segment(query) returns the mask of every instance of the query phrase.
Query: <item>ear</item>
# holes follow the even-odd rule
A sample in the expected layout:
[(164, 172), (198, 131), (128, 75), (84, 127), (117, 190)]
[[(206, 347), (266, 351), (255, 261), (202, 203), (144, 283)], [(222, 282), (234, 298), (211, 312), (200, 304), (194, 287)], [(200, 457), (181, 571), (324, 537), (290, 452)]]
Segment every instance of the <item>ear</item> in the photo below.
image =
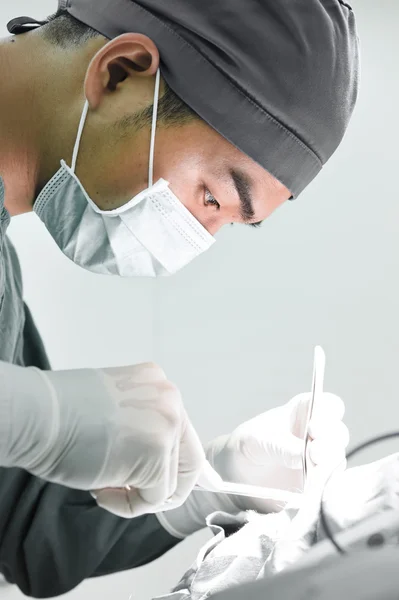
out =
[(97, 108), (106, 94), (116, 91), (119, 85), (129, 77), (133, 75), (137, 77), (149, 77), (155, 75), (159, 67), (160, 59), (158, 49), (149, 37), (136, 33), (126, 33), (109, 42), (95, 55), (90, 64), (86, 75), (85, 86), (86, 97), (93, 111)]

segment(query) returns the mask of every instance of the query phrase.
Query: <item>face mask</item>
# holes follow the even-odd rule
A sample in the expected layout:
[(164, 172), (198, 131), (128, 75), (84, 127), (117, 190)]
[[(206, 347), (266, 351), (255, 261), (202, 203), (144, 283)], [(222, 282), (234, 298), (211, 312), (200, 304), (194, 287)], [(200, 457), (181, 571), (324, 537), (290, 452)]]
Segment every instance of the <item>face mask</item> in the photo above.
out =
[(44, 188), (34, 204), (34, 209), (63, 253), (79, 266), (96, 273), (126, 276), (156, 276), (173, 274), (209, 248), (216, 241), (170, 190), (168, 181), (161, 179), (153, 185), (153, 168), (160, 79), (159, 69), (156, 78), (149, 164), (149, 186), (120, 208), (108, 211), (100, 210), (90, 198), (75, 172), (80, 143), (89, 107), (86, 101), (79, 127), (71, 168), (62, 160), (60, 169)]

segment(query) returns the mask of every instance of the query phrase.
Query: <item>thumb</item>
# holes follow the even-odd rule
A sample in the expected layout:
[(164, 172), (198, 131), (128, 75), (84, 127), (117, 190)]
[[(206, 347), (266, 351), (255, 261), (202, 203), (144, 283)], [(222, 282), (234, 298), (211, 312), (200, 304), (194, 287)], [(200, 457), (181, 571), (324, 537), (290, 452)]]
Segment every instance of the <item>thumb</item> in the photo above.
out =
[(289, 432), (277, 434), (272, 438), (266, 438), (262, 439), (260, 444), (252, 445), (251, 458), (259, 465), (264, 464), (270, 466), (271, 459), (279, 467), (284, 467), (292, 469), (298, 469), (302, 468), (302, 463), (304, 451), (304, 441), (291, 433)]
[(304, 451), (304, 441), (291, 433), (286, 433), (278, 437), (271, 445), (271, 450), (274, 454), (279, 465), (292, 469), (298, 469), (302, 468)]

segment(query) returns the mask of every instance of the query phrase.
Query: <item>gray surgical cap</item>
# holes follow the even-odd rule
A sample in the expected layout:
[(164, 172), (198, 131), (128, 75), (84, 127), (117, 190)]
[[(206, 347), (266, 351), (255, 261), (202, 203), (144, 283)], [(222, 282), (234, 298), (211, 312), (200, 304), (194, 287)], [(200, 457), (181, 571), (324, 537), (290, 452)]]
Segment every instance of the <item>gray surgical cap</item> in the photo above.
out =
[(257, 162), (287, 187), (295, 198), (311, 182), (339, 145), (347, 128), (357, 97), (359, 66), (359, 51), (354, 14), (350, 6), (341, 0), (61, 0), (59, 5), (74, 17), (111, 39), (127, 32), (138, 32), (146, 35), (154, 41), (160, 52), (162, 74), (171, 89), (187, 103), (204, 120), (240, 150)]

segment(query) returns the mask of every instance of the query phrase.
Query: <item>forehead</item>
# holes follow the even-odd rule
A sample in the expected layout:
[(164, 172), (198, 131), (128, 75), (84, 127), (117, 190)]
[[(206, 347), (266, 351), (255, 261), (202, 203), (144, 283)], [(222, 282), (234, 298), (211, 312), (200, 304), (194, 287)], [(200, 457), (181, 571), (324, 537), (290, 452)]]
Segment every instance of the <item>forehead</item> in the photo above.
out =
[[(263, 167), (251, 158), (209, 125), (201, 120), (196, 121), (192, 126), (197, 129), (199, 145), (198, 151), (208, 157), (214, 165), (214, 170), (219, 172), (220, 176), (225, 175), (227, 169), (235, 169), (245, 174), (252, 182), (254, 186), (261, 186), (264, 192), (266, 191), (285, 196), (287, 199), (291, 197), (291, 193), (286, 186)], [(184, 138), (186, 144), (188, 138)], [(195, 139), (191, 138), (194, 143)]]

